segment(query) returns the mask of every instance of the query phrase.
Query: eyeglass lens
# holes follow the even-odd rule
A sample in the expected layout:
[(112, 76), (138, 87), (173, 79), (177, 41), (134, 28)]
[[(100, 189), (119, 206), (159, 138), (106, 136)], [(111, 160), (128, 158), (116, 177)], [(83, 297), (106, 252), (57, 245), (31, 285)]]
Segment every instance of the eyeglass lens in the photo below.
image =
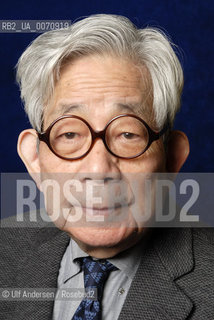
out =
[[(127, 116), (116, 119), (109, 124), (106, 130), (105, 140), (108, 147), (115, 155), (122, 157), (133, 157), (144, 151), (148, 143), (149, 137), (148, 131), (144, 124), (136, 118)], [(50, 132), (50, 144), (55, 153), (65, 158), (71, 159), (80, 157), (86, 153), (90, 149), (92, 142), (92, 135), (90, 129), (84, 122), (79, 119), (73, 118), (63, 118), (55, 123)]]

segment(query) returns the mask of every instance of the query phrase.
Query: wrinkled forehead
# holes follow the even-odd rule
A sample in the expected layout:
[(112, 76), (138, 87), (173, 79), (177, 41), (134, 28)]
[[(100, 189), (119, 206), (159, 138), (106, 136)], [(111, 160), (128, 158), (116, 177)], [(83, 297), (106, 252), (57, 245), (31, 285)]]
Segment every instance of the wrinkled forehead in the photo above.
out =
[(133, 62), (128, 59), (115, 57), (106, 55), (104, 56), (93, 55), (76, 59), (73, 61), (67, 61), (63, 64), (59, 74), (58, 80), (55, 85), (52, 98), (49, 100), (44, 113), (44, 120), (47, 125), (58, 117), (65, 114), (77, 114), (89, 117), (98, 116), (103, 117), (125, 112), (132, 113), (142, 116), (151, 117), (152, 111), (152, 99), (153, 101), (151, 78), (149, 72), (145, 66)]

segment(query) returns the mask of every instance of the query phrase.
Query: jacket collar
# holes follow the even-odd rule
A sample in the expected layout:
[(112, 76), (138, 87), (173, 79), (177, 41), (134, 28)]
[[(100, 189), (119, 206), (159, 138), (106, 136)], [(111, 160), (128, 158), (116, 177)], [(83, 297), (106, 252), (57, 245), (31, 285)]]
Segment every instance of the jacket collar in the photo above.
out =
[(188, 228), (172, 228), (168, 229), (164, 229), (160, 231), (155, 240), (155, 248), (159, 257), (161, 261), (168, 271), (172, 279), (176, 279), (184, 275), (189, 272), (193, 268), (194, 264), (193, 249), (192, 233), (192, 229)]
[(133, 281), (120, 315), (119, 320), (124, 320), (132, 318), (139, 318), (139, 314), (144, 319), (164, 319), (183, 320), (187, 318), (193, 307), (191, 300), (176, 283), (176, 279), (191, 271), (194, 265), (192, 247), (192, 236), (191, 229), (177, 229), (166, 229), (154, 230), (153, 237), (154, 241), (150, 241), (142, 255), (142, 258), (140, 266)]
[[(42, 228), (37, 231), (35, 237), (35, 241), (29, 244), (32, 248), (28, 256), (20, 263), (17, 278), (17, 284), (20, 289), (29, 288), (41, 288), (48, 289), (52, 291), (57, 288), (57, 280), (60, 263), (70, 239), (69, 235), (59, 230), (55, 227), (52, 226), (47, 228)], [(54, 300), (47, 300), (37, 301), (33, 300), (19, 303), (17, 303), (17, 311), (16, 309), (17, 319), (42, 319), (40, 320), (50, 319), (53, 310)]]

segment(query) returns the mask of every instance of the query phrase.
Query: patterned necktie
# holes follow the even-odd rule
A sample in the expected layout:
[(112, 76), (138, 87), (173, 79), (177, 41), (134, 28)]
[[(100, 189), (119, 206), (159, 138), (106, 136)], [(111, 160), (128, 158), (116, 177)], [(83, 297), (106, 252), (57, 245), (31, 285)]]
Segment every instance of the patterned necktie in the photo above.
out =
[(91, 290), (95, 291), (95, 296), (96, 294), (98, 299), (84, 298), (77, 309), (72, 319), (73, 320), (101, 320), (101, 300), (102, 298), (104, 285), (110, 272), (118, 269), (109, 262), (105, 260), (94, 260), (93, 261), (91, 257), (83, 258), (82, 268), (84, 272), (84, 281), (85, 289), (86, 293)]

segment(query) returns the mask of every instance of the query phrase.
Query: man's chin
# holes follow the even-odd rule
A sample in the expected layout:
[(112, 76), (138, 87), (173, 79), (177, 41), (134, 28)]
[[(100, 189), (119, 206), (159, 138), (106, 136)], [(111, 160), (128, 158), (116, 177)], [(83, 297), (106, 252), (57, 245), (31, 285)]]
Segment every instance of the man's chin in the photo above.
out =
[(89, 250), (90, 251), (95, 252), (97, 251), (110, 252), (114, 255), (125, 249), (129, 246), (131, 238), (133, 239), (137, 234), (135, 228), (98, 228), (86, 227), (84, 228), (70, 228), (65, 230), (78, 244), (83, 250), (90, 254)]

